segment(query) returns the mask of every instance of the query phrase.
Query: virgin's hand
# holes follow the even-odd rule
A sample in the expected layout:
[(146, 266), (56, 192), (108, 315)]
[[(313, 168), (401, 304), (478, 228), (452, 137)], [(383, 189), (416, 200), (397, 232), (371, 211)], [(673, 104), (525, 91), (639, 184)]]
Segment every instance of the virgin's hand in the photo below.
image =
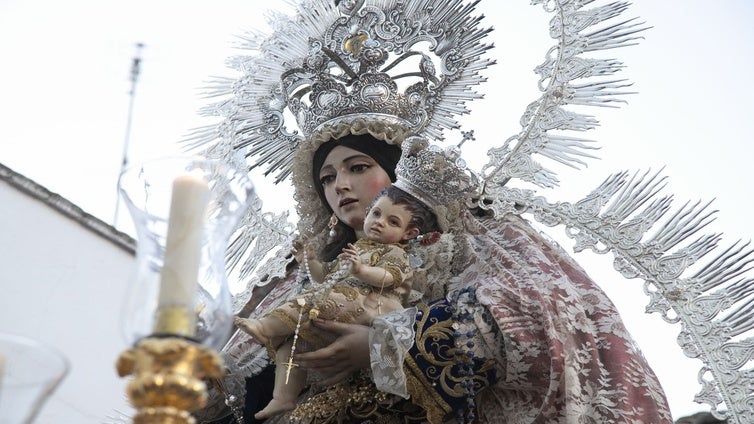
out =
[(294, 257), (298, 264), (302, 264), (304, 259), (308, 256), (305, 250), (305, 245), (299, 238), (293, 242), (292, 246), (294, 250)]
[(300, 239), (298, 239), (293, 242), (292, 246), (294, 250), (294, 257), (299, 264), (302, 264), (304, 260), (309, 260), (311, 261), (314, 257), (314, 253), (312, 248), (310, 244)]
[(304, 370), (317, 372), (322, 378), (321, 384), (325, 386), (334, 384), (343, 380), (355, 371), (370, 367), (369, 346), (369, 327), (363, 325), (334, 322), (319, 319), (311, 321), (319, 328), (329, 332), (338, 335), (337, 339), (329, 345), (318, 350), (297, 355), (295, 360)]

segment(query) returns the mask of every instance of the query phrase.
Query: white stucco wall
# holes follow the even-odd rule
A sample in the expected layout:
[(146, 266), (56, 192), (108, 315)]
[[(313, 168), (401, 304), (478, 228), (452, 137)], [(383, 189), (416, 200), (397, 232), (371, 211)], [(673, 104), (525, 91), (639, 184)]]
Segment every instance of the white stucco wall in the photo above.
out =
[(125, 381), (117, 377), (114, 366), (117, 356), (127, 346), (119, 332), (120, 305), (134, 260), (129, 252), (101, 235), (94, 232), (44, 202), (0, 179), (0, 332), (29, 336), (55, 346), (67, 356), (71, 364), (70, 373), (45, 405), (36, 423), (66, 423), (95, 424), (118, 422), (118, 411), (131, 412), (124, 395)]

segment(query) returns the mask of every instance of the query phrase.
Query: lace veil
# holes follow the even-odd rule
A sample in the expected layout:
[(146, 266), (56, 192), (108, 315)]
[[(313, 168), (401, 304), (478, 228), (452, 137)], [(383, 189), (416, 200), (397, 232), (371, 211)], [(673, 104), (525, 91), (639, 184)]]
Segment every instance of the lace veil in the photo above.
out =
[[(279, 183), (292, 182), (299, 219), (295, 227), (285, 217), (264, 213), (259, 199), (239, 229), (228, 254), (233, 268), (250, 286), (235, 298), (238, 311), (248, 302), (252, 288), (284, 276), (290, 255), (268, 255), (273, 246), (289, 247), (297, 236), (323, 241), (328, 214), (311, 185), (311, 158), (318, 145), (346, 134), (367, 134), (397, 145), (415, 134), (440, 143), (448, 130), (459, 129), (455, 117), (467, 113), (466, 103), (480, 96), (474, 88), (484, 80), (483, 71), (494, 63), (484, 38), (490, 31), (475, 12), (476, 3), (459, 0), (348, 0), (298, 0), (296, 16), (275, 15), (272, 34), (251, 33), (244, 39), (250, 55), (235, 57), (230, 62), (240, 75), (236, 80), (217, 80), (216, 89), (223, 100), (207, 108), (206, 113), (223, 117), (223, 123), (200, 132), (188, 142), (209, 157), (218, 157), (243, 168), (261, 167)], [(587, 53), (635, 44), (647, 26), (623, 16), (629, 4), (620, 2), (532, 0), (552, 16), (549, 31), (555, 43), (535, 71), (539, 77), (540, 96), (524, 108), (520, 131), (487, 150), (488, 163), (478, 170), (474, 197), (468, 206), (500, 217), (525, 214), (548, 226), (564, 226), (576, 249), (613, 254), (615, 267), (625, 278), (641, 278), (651, 299), (647, 311), (658, 312), (665, 321), (682, 324), (678, 341), (686, 355), (704, 362), (699, 379), (701, 389), (696, 399), (735, 424), (754, 422), (753, 314), (754, 282), (747, 274), (754, 252), (741, 243), (720, 247), (720, 236), (701, 232), (713, 217), (707, 205), (686, 205), (674, 209), (671, 196), (662, 195), (662, 175), (621, 172), (608, 177), (585, 198), (572, 202), (551, 202), (536, 190), (559, 185), (556, 172), (546, 167), (541, 159), (580, 168), (591, 157), (589, 141), (577, 135), (598, 125), (595, 117), (571, 110), (571, 106), (595, 106), (618, 103), (628, 84), (614, 76), (624, 67), (618, 60), (587, 57)], [(445, 249), (457, 250), (450, 240)]]

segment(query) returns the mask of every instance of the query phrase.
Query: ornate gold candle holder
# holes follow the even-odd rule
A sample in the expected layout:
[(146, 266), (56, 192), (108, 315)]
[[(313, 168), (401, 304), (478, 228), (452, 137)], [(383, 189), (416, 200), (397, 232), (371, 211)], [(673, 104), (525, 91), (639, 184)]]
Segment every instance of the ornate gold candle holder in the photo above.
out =
[(231, 296), (228, 289), (225, 256), (229, 238), (247, 207), (247, 200), (253, 196), (253, 187), (244, 170), (238, 170), (222, 162), (199, 158), (163, 158), (126, 169), (121, 176), (120, 189), (133, 219), (137, 235), (136, 265), (124, 303), (122, 329), (126, 342), (134, 347), (122, 352), (115, 366), (120, 376), (133, 376), (126, 389), (130, 402), (138, 410), (133, 423), (194, 423), (191, 413), (205, 406), (207, 401), (206, 381), (222, 378), (223, 367), (220, 357), (215, 352), (228, 338), (232, 324)]
[(175, 337), (153, 338), (142, 339), (134, 348), (123, 351), (115, 364), (120, 377), (135, 376), (127, 385), (127, 394), (137, 413), (133, 420), (134, 424), (192, 424), (196, 422), (190, 413), (204, 407), (207, 401), (207, 393), (206, 380), (221, 378), (224, 372), (221, 357), (213, 350), (184, 339)]

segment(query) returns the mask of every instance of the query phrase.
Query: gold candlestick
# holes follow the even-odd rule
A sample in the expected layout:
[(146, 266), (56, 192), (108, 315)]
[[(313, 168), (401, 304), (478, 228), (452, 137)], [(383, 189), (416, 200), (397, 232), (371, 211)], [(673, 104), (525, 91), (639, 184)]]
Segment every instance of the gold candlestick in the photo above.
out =
[(190, 413), (206, 406), (207, 398), (207, 388), (204, 380), (221, 378), (224, 373), (222, 361), (219, 355), (212, 350), (181, 338), (169, 337), (165, 338), (147, 338), (138, 343), (136, 347), (123, 351), (115, 364), (119, 376), (135, 375), (126, 390), (130, 401), (137, 411), (133, 424), (194, 424), (195, 420)]
[(135, 271), (125, 300), (123, 328), (126, 341), (135, 347), (123, 351), (117, 361), (116, 368), (120, 376), (133, 375), (126, 389), (128, 398), (138, 412), (132, 421), (137, 424), (165, 423), (172, 424), (194, 424), (191, 413), (206, 406), (208, 396), (205, 381), (221, 379), (223, 372), (222, 360), (213, 349), (218, 349), (227, 338), (232, 322), (231, 296), (228, 290), (225, 257), (229, 237), (249, 205), (247, 199), (253, 195), (253, 187), (245, 172), (221, 161), (189, 157), (174, 157), (155, 160), (136, 165), (124, 171), (120, 181), (120, 190), (133, 218), (138, 238)]

